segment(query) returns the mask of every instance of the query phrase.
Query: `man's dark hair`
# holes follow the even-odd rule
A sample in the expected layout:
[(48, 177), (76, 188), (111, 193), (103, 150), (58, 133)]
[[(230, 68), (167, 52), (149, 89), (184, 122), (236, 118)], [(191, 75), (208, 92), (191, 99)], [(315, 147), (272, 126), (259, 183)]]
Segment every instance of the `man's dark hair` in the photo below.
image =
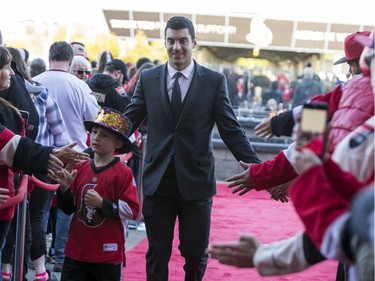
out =
[(31, 77), (34, 77), (46, 71), (46, 64), (44, 60), (40, 58), (36, 58), (32, 60), (30, 64), (30, 68), (29, 72)]
[(74, 55), (73, 50), (70, 44), (64, 41), (57, 41), (59, 42), (54, 42), (51, 46), (49, 52), (49, 60), (52, 61), (70, 61), (72, 60)]
[(186, 17), (182, 16), (174, 16), (167, 21), (165, 29), (165, 38), (166, 36), (166, 32), (169, 28), (174, 30), (178, 30), (187, 28), (193, 41), (195, 40), (195, 30), (194, 25), (191, 20)]
[(142, 57), (138, 59), (136, 63), (136, 69), (139, 69), (142, 65), (146, 63), (150, 62), (152, 61), (148, 58), (146, 57)]

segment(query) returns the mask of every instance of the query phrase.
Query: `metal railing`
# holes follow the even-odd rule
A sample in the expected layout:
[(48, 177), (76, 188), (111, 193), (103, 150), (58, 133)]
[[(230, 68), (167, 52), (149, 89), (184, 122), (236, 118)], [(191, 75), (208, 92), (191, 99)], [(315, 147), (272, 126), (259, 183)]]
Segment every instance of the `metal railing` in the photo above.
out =
[(34, 184), (41, 188), (52, 191), (57, 190), (60, 184), (48, 184), (40, 180), (33, 176), (30, 176), (23, 174), (20, 175), (21, 178), (19, 182), (17, 194), (13, 197), (9, 198), (5, 203), (0, 205), (0, 210), (5, 209), (9, 207), (17, 205), (17, 216), (14, 259), (12, 279), (14, 281), (22, 281), (23, 279), (24, 250), (25, 246), (26, 217), (27, 205), (27, 189), (29, 182)]

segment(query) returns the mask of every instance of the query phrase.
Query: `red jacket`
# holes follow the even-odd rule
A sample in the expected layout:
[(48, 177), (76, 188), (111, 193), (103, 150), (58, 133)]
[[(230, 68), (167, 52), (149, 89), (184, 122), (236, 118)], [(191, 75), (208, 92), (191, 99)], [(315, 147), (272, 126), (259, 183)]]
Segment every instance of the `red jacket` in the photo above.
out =
[[(15, 195), (14, 182), (14, 175), (12, 170), (7, 166), (2, 161), (0, 168), (0, 187), (9, 189), (9, 196), (12, 197)], [(15, 152), (14, 146), (10, 147), (4, 147), (13, 140), (16, 148), (18, 143), (19, 142), (14, 139), (14, 135), (11, 131), (7, 129), (3, 129), (0, 133), (0, 150), (2, 155), (7, 155), (7, 158), (11, 157), (10, 160)], [(0, 210), (0, 220), (10, 220), (13, 218), (15, 210), (15, 205), (10, 207), (2, 210)]]
[(338, 108), (334, 114), (330, 126), (329, 139), (330, 143), (327, 151), (331, 154), (336, 146), (345, 136), (363, 123), (372, 116), (374, 115), (374, 95), (371, 84), (371, 78), (368, 76), (356, 75), (345, 85), (344, 94), (341, 99)]
[(366, 187), (373, 180), (372, 176), (367, 182), (360, 182), (350, 173), (342, 171), (335, 162), (329, 160), (322, 166), (314, 166), (297, 179), (292, 186), (289, 191), (290, 196), (296, 211), (304, 224), (307, 234), (312, 240), (319, 250), (324, 236), (327, 229), (336, 218), (348, 211), (350, 201), (357, 192)]
[[(25, 137), (21, 137), (15, 134), (0, 123), (0, 187), (9, 189), (9, 194), (11, 197), (15, 195), (14, 184), (14, 175), (13, 170), (9, 167), (13, 167), (18, 170), (30, 173), (47, 173), (47, 169), (49, 156), (52, 151), (53, 147), (45, 147), (36, 143), (30, 139)], [(15, 205), (6, 209), (0, 210), (0, 220), (11, 220), (14, 215)]]
[[(330, 142), (328, 152), (331, 154), (338, 143), (349, 133), (368, 119), (374, 114), (374, 95), (372, 90), (370, 77), (361, 75), (357, 75), (351, 80), (347, 82), (341, 98), (341, 91), (335, 90), (341, 87), (337, 88), (333, 91), (323, 96), (325, 100), (329, 102), (329, 113), (333, 114), (330, 124), (329, 141)], [(253, 186), (257, 190), (267, 189), (290, 181), (297, 177), (297, 174), (282, 150), (276, 157), (261, 164), (253, 164), (250, 170), (250, 174)], [(337, 108), (334, 112), (331, 110)]]

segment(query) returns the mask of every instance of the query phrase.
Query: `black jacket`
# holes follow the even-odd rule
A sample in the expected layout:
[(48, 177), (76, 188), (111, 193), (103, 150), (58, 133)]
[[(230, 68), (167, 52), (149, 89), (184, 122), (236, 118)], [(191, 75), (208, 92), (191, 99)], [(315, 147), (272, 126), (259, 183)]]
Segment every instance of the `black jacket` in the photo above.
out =
[(237, 160), (242, 160), (247, 163), (262, 163), (237, 120), (229, 99), (226, 80), (223, 74), (208, 69), (195, 62), (195, 69), (191, 84), (184, 100), (180, 117), (177, 121), (173, 114), (166, 87), (167, 64), (143, 70), (137, 83), (136, 91), (132, 97), (132, 103), (128, 106), (125, 114), (133, 123), (133, 131), (137, 129), (147, 116), (147, 140), (142, 181), (143, 185), (143, 195), (148, 196), (153, 196), (162, 180), (171, 160), (173, 158), (178, 187), (182, 197), (187, 200), (197, 200), (209, 198), (216, 193), (216, 181), (214, 173), (215, 160), (213, 152), (212, 137), (212, 129), (216, 125), (222, 139)]
[(0, 91), (0, 96), (9, 102), (14, 106), (20, 110), (28, 111), (29, 115), (28, 124), (30, 124), (26, 131), (26, 136), (34, 140), (35, 140), (38, 133), (39, 121), (39, 115), (34, 104), (32, 99), (26, 87), (24, 79), (17, 69), (14, 63), (12, 61), (12, 68), (16, 74), (11, 77), (11, 83), (9, 88), (2, 91)]
[(293, 130), (293, 128), (295, 124), (292, 110), (291, 110), (279, 114), (271, 118), (271, 123), (272, 131), (275, 136), (292, 136)]
[(100, 73), (96, 73), (91, 78), (87, 80), (87, 83), (92, 90), (95, 97), (96, 97), (98, 104), (102, 107), (110, 107), (116, 109), (121, 112), (125, 112), (125, 107), (130, 103), (130, 99), (122, 86), (113, 78), (109, 75), (104, 74)]

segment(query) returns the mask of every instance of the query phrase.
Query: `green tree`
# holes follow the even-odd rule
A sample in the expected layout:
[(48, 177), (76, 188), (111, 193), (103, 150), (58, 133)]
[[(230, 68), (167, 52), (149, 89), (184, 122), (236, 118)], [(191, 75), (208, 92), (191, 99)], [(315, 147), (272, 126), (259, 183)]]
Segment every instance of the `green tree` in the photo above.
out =
[(162, 41), (157, 41), (149, 42), (144, 32), (139, 30), (136, 33), (134, 40), (128, 40), (126, 54), (122, 59), (129, 63), (135, 64), (138, 59), (142, 57), (147, 57), (152, 60), (156, 60), (165, 61), (167, 57), (164, 46)]
[[(86, 43), (84, 43), (86, 47), (86, 51), (90, 61), (97, 61), (100, 53), (106, 50), (110, 51), (114, 58), (119, 58), (120, 52), (121, 51), (119, 43), (117, 37), (112, 33), (110, 34), (103, 34), (96, 37), (94, 41)], [(85, 42), (84, 39), (83, 42)]]

